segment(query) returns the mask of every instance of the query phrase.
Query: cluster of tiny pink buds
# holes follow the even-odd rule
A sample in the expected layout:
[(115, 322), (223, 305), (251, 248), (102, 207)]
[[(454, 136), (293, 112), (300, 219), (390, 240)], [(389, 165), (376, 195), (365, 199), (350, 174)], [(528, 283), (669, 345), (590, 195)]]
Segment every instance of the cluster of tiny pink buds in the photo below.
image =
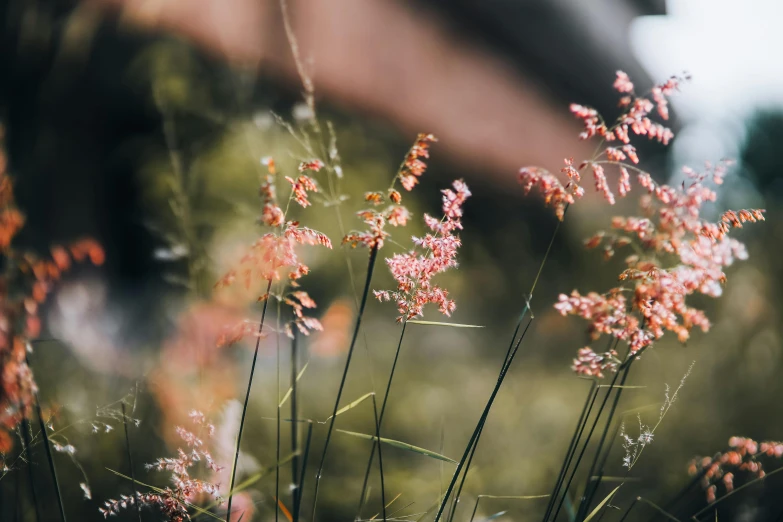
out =
[(618, 365), (618, 356), (617, 352), (613, 350), (600, 355), (595, 353), (590, 347), (585, 347), (577, 351), (577, 356), (574, 360), (572, 367), (576, 374), (588, 377), (603, 378), (603, 372), (607, 370), (614, 372)]
[[(173, 487), (168, 487), (155, 493), (145, 493), (137, 492), (132, 496), (122, 496), (117, 500), (107, 500), (99, 510), (105, 517), (116, 515), (122, 510), (132, 507), (138, 502), (139, 506), (156, 508), (162, 512), (168, 522), (182, 522), (191, 520), (187, 507), (201, 495), (209, 495), (220, 503), (219, 486), (211, 482), (191, 477), (190, 470), (197, 462), (204, 462), (207, 468), (213, 472), (218, 472), (222, 469), (214, 463), (211, 455), (200, 436), (179, 426), (176, 431), (185, 444), (186, 449), (179, 448), (177, 458), (161, 458), (146, 467), (160, 471), (171, 471)], [(192, 411), (189, 415), (192, 422), (199, 431), (211, 436), (215, 430), (214, 426), (208, 422), (202, 412)]]
[(429, 303), (436, 304), (441, 312), (449, 317), (457, 305), (449, 298), (446, 290), (432, 283), (432, 278), (436, 275), (457, 266), (456, 258), (457, 250), (461, 244), (459, 238), (452, 233), (456, 230), (461, 229), (462, 205), (471, 194), (466, 184), (458, 179), (452, 184), (453, 189), (443, 189), (442, 208), (444, 215), (441, 220), (425, 215), (425, 222), (432, 232), (421, 238), (412, 238), (416, 249), (404, 254), (397, 254), (385, 260), (397, 284), (397, 291), (374, 291), (375, 297), (382, 301), (394, 301), (397, 305), (400, 315), (398, 321), (403, 322), (423, 315), (423, 307)]
[(284, 298), (284, 303), (290, 306), (294, 314), (294, 320), (290, 323), (286, 324), (286, 333), (288, 337), (293, 338), (292, 324), (303, 334), (308, 336), (311, 330), (323, 331), (323, 327), (318, 319), (304, 315), (304, 309), (312, 309), (317, 307), (316, 302), (311, 298), (307, 292), (301, 290), (290, 293), (289, 296)]
[(309, 272), (309, 268), (300, 260), (296, 250), (296, 245), (318, 245), (332, 248), (331, 242), (328, 237), (321, 233), (306, 227), (300, 227), (298, 222), (288, 222), (282, 234), (268, 233), (259, 238), (240, 261), (240, 268), (228, 272), (215, 286), (219, 288), (232, 285), (238, 276), (243, 279), (245, 286), (249, 288), (254, 279), (269, 281), (280, 280), (282, 276), (281, 271), (288, 271), (287, 277), (291, 283), (305, 275)]
[(284, 223), (285, 219), (284, 213), (277, 203), (274, 179), (276, 172), (276, 166), (273, 158), (269, 157), (264, 157), (261, 161), (267, 168), (268, 172), (262, 181), (259, 192), (263, 203), (261, 223), (267, 226), (274, 227), (279, 227)]
[(759, 457), (767, 457), (780, 459), (783, 455), (783, 442), (771, 441), (758, 442), (749, 438), (733, 436), (729, 440), (729, 450), (718, 454), (713, 457), (698, 457), (692, 460), (688, 467), (689, 475), (701, 475), (701, 483), (707, 494), (707, 502), (715, 502), (719, 485), (723, 485), (726, 493), (731, 492), (734, 488), (734, 481), (738, 475), (747, 480), (762, 478), (766, 475)]
[(418, 183), (418, 179), (426, 169), (426, 165), (420, 158), (429, 158), (429, 145), (438, 140), (431, 134), (419, 134), (416, 140), (406, 156), (398, 173), (391, 187), (385, 193), (379, 192), (369, 192), (365, 194), (365, 201), (376, 207), (383, 204), (388, 200), (390, 204), (381, 210), (374, 208), (358, 211), (357, 216), (369, 227), (365, 231), (352, 231), (344, 237), (342, 243), (350, 245), (354, 248), (361, 245), (371, 249), (381, 249), (385, 240), (390, 234), (384, 229), (387, 224), (396, 227), (405, 226), (410, 218), (410, 214), (407, 208), (401, 204), (402, 198), (400, 192), (394, 189), (394, 184), (399, 180), (404, 189), (410, 191)]
[(401, 184), (406, 190), (411, 191), (418, 182), (418, 178), (423, 174), (426, 169), (426, 163), (420, 158), (429, 158), (429, 148), (430, 144), (437, 142), (437, 138), (431, 134), (419, 134), (414, 144), (409, 151), (398, 174)]
[[(613, 165), (619, 169), (618, 192), (623, 197), (631, 191), (630, 169), (637, 172), (638, 183), (647, 193), (640, 197), (641, 217), (614, 217), (612, 223), (613, 233), (599, 232), (585, 243), (589, 249), (603, 244), (604, 256), (610, 258), (621, 248), (633, 244), (636, 250), (625, 258), (627, 268), (618, 278), (625, 283), (602, 294), (592, 292), (584, 296), (575, 290), (570, 296), (561, 295), (555, 307), (562, 315), (575, 315), (588, 320), (590, 336), (596, 341), (601, 335), (608, 335), (629, 345), (629, 355), (637, 354), (670, 330), (684, 343), (694, 327), (707, 332), (711, 324), (704, 312), (686, 304), (686, 298), (695, 292), (718, 298), (726, 278), (723, 269), (738, 259), (747, 259), (747, 253), (743, 244), (726, 236), (730, 229), (764, 219), (762, 209), (725, 212), (718, 223), (710, 223), (700, 217), (703, 204), (716, 201), (716, 193), (704, 184), (708, 180), (721, 185), (729, 163), (707, 164), (704, 173), (685, 168), (688, 182), (679, 187), (656, 184), (651, 175), (634, 166), (639, 162), (635, 147), (629, 143), (632, 133), (667, 143), (672, 136), (671, 131), (650, 120), (649, 113), (657, 106), (659, 115), (664, 119), (669, 117), (665, 98), (676, 90), (681, 79), (674, 77), (652, 89), (652, 100), (634, 95), (634, 86), (626, 74), (618, 72), (614, 86), (620, 93), (628, 95), (619, 104), (625, 109), (613, 127), (607, 128), (598, 114), (592, 109), (578, 105), (571, 105), (571, 111), (585, 123), (585, 130), (580, 137), (602, 136), (604, 143), (619, 139), (624, 145), (617, 147), (607, 146), (594, 157), (575, 168), (570, 158), (562, 170), (569, 180), (565, 186), (552, 173), (536, 168), (521, 169), (520, 178), (525, 194), (537, 185), (543, 194), (545, 204), (554, 207), (557, 217), (562, 220), (565, 207), (582, 195), (580, 171), (589, 166), (592, 171), (596, 190), (612, 205), (615, 201), (603, 165)], [(574, 370), (579, 374), (600, 377), (605, 370), (617, 368), (610, 356), (596, 354), (588, 348), (581, 348), (574, 362)]]
[(305, 208), (311, 205), (311, 203), (308, 198), (307, 192), (318, 192), (318, 188), (313, 179), (306, 175), (302, 174), (295, 180), (287, 176), (285, 178), (292, 186), (292, 195), (295, 201), (301, 206)]
[[(299, 279), (309, 272), (309, 267), (301, 261), (298, 251), (300, 245), (322, 246), (332, 249), (332, 243), (325, 234), (299, 225), (298, 221), (285, 221), (284, 213), (277, 204), (274, 181), (276, 167), (273, 158), (263, 158), (262, 163), (267, 166), (268, 172), (261, 184), (260, 193), (263, 202), (262, 223), (276, 229), (263, 235), (252, 244), (235, 269), (230, 270), (215, 284), (216, 289), (233, 285), (239, 277), (247, 289), (257, 280), (270, 284), (275, 281), (285, 281), (286, 285), (297, 287)], [(258, 335), (256, 323), (249, 321), (242, 321), (225, 329), (217, 341), (218, 346), (235, 343), (250, 335)], [(304, 207), (309, 206), (308, 192), (317, 192), (317, 186), (311, 177), (301, 173), (296, 179), (285, 177), (292, 186), (291, 198)], [(282, 291), (274, 296), (287, 304), (294, 304), (294, 323), (299, 330), (306, 334), (311, 330), (322, 330), (318, 319), (302, 316), (303, 303), (282, 296)], [(309, 171), (318, 172), (325, 164), (318, 159), (300, 163), (298, 170), (302, 173)], [(257, 300), (265, 302), (271, 295), (266, 292)], [(307, 308), (315, 308), (315, 303), (308, 299), (308, 304)], [(285, 330), (291, 335), (291, 329), (289, 324)]]
[(567, 206), (573, 203), (584, 195), (584, 189), (578, 185), (580, 178), (578, 170), (574, 168), (570, 159), (565, 159), (566, 166), (562, 169), (570, 179), (564, 187), (557, 177), (546, 170), (536, 167), (527, 167), (520, 169), (518, 177), (519, 181), (522, 185), (525, 195), (529, 194), (533, 187), (537, 186), (543, 196), (545, 205), (554, 207), (558, 219), (562, 220)]

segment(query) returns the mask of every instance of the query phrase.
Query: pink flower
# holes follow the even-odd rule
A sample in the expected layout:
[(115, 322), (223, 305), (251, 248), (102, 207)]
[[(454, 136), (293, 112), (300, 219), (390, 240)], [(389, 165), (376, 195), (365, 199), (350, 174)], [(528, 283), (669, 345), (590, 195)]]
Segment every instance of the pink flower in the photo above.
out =
[(426, 169), (426, 165), (420, 158), (429, 158), (429, 148), (430, 144), (437, 142), (437, 138), (431, 134), (419, 134), (416, 140), (408, 153), (398, 174), (401, 183), (405, 190), (411, 191), (418, 182), (418, 178), (423, 174)]
[(117, 500), (107, 500), (99, 510), (106, 518), (112, 515), (116, 515), (123, 509), (130, 508), (137, 503), (141, 506), (158, 508), (170, 522), (182, 522), (190, 520), (188, 508), (199, 496), (208, 495), (221, 502), (218, 485), (211, 482), (191, 477), (189, 470), (199, 462), (203, 462), (206, 467), (214, 472), (221, 471), (221, 467), (216, 465), (201, 436), (202, 433), (212, 437), (215, 427), (207, 421), (202, 413), (194, 411), (188, 416), (200, 433), (194, 433), (179, 426), (176, 431), (185, 444), (186, 449), (178, 448), (178, 456), (173, 458), (161, 458), (148, 465), (148, 469), (171, 472), (172, 486), (153, 493), (136, 492), (130, 496), (123, 495)]
[(432, 232), (421, 238), (413, 238), (415, 249), (405, 254), (397, 254), (385, 260), (397, 284), (397, 289), (393, 291), (374, 291), (375, 297), (382, 301), (395, 301), (400, 314), (398, 321), (406, 321), (423, 315), (423, 307), (429, 303), (436, 304), (440, 312), (450, 317), (456, 306), (453, 300), (449, 299), (447, 291), (432, 283), (432, 278), (436, 275), (457, 266), (456, 254), (461, 242), (452, 232), (461, 228), (462, 205), (470, 195), (469, 189), (460, 179), (453, 183), (453, 189), (443, 189), (443, 219), (439, 220), (427, 215), (424, 216), (425, 222)]
[(308, 198), (307, 192), (319, 192), (313, 179), (305, 175), (301, 175), (295, 180), (287, 176), (285, 179), (292, 185), (293, 196), (297, 203), (305, 208), (311, 205), (311, 203)]
[(616, 79), (613, 86), (618, 92), (623, 93), (632, 93), (634, 89), (634, 86), (629, 77), (625, 72), (617, 70), (616, 75)]

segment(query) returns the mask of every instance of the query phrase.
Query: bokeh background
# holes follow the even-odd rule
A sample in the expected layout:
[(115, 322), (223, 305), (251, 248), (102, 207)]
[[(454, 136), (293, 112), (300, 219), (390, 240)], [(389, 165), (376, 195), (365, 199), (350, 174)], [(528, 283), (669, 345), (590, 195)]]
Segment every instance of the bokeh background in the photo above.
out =
[[(320, 120), (333, 122), (350, 199), (339, 209), (348, 228), (361, 225), (351, 214), (363, 192), (385, 186), (418, 131), (439, 136), (421, 186), (406, 200), (416, 216), (439, 209), (439, 189), (463, 176), (475, 194), (467, 203), (460, 269), (440, 278), (459, 303), (454, 322), (483, 325), (485, 329), (408, 328), (383, 434), (458, 459), (494, 384), (513, 327), (557, 221), (534, 197), (524, 198), (515, 180), (519, 166), (559, 167), (564, 157), (589, 157), (593, 147), (576, 139), (580, 128), (566, 110), (572, 100), (611, 114), (617, 99), (610, 86), (619, 68), (644, 87), (686, 70), (694, 77), (673, 102), (676, 141), (668, 148), (649, 145), (639, 151), (659, 182), (676, 179), (680, 167), (731, 157), (739, 160), (716, 208), (765, 207), (767, 223), (740, 231), (751, 260), (731, 268), (725, 294), (719, 301), (703, 301), (715, 325), (686, 344), (663, 340), (634, 367), (630, 383), (645, 387), (624, 392), (621, 410), (642, 407), (643, 420), (654, 422), (667, 383), (675, 387), (694, 360), (687, 384), (615, 503), (624, 507), (639, 493), (663, 505), (688, 482), (688, 460), (722, 450), (732, 434), (767, 440), (783, 439), (781, 315), (781, 180), (783, 129), (783, 68), (779, 67), (781, 7), (774, 1), (598, 0), (593, 1), (289, 0), (290, 19), (304, 67), (313, 80)], [(228, 467), (252, 354), (251, 346), (214, 347), (222, 326), (260, 313), (252, 293), (213, 293), (213, 285), (257, 234), (259, 158), (272, 155), (286, 174), (305, 153), (278, 119), (298, 124), (310, 117), (277, 1), (271, 0), (6, 0), (0, 4), (0, 111), (17, 198), (28, 220), (20, 241), (34, 250), (89, 234), (108, 251), (105, 266), (70, 272), (46, 306), (46, 332), (31, 357), (45, 405), (59, 408), (55, 423), (77, 450), (74, 458), (56, 454), (68, 511), (75, 520), (98, 520), (102, 501), (130, 491), (130, 485), (107, 469), (129, 472), (124, 439), (116, 421), (117, 401), (125, 397), (140, 423), (130, 431), (138, 480), (162, 486), (166, 476), (143, 471), (142, 464), (176, 450), (175, 428), (193, 407), (205, 411), (219, 423), (216, 457)], [(476, 495), (532, 495), (549, 493), (589, 386), (568, 370), (575, 350), (585, 342), (584, 323), (557, 315), (551, 307), (560, 292), (609, 288), (619, 267), (582, 248), (582, 240), (629, 206), (610, 209), (590, 197), (568, 212), (532, 301), (537, 318), (484, 429), (458, 517), (468, 519)], [(307, 253), (312, 272), (304, 282), (328, 331), (305, 339), (299, 402), (302, 416), (323, 421), (330, 413), (357, 307), (343, 251)], [(241, 476), (275, 463), (275, 404), (288, 379), (276, 390), (276, 335), (263, 340), (244, 438)], [(403, 514), (423, 512), (437, 499), (451, 475), (452, 465), (393, 448), (384, 448), (386, 490)], [(372, 301), (344, 397), (346, 404), (385, 382), (399, 333), (393, 306)], [(319, 520), (351, 520), (355, 515), (369, 443), (338, 434), (333, 438), (319, 501)], [(783, 512), (777, 476), (723, 504), (720, 520), (772, 520)], [(520, 502), (486, 501), (477, 513), (482, 519), (504, 510), (503, 519), (534, 520), (543, 515), (545, 500)], [(274, 481), (270, 476), (251, 488), (255, 521), (275, 518)], [(339, 418), (337, 428), (371, 433), (373, 412), (367, 402)], [(337, 240), (335, 209), (316, 205), (304, 219)], [(10, 517), (19, 471), (3, 478), (3, 519)], [(41, 451), (31, 465), (47, 498), (54, 498)], [(704, 505), (704, 495), (695, 489), (679, 508), (685, 516)], [(366, 251), (348, 252), (355, 280), (362, 281)], [(375, 482), (364, 516), (374, 515), (380, 499)], [(323, 443), (323, 426), (315, 425), (313, 467)], [(620, 447), (609, 458), (611, 474), (622, 475)], [(392, 284), (385, 267), (379, 265), (374, 288)], [(415, 220), (410, 230), (394, 238), (403, 244), (423, 227)], [(290, 498), (288, 468), (283, 469), (281, 501)], [(288, 343), (282, 339), (282, 375), (288, 376)], [(83, 473), (89, 481), (92, 499), (82, 495)], [(115, 428), (92, 433), (97, 419)], [(43, 514), (57, 516), (53, 500)]]

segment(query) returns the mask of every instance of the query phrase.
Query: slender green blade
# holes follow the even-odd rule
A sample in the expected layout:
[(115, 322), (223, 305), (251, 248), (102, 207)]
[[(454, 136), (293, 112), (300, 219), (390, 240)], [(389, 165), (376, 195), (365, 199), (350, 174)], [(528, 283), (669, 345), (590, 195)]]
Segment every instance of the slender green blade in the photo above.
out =
[(484, 326), (480, 325), (461, 324), (457, 323), (439, 322), (434, 321), (414, 320), (410, 320), (406, 322), (409, 324), (416, 324), (432, 326), (441, 326), (461, 328), (484, 328)]
[[(290, 387), (286, 393), (283, 397), (279, 404), (279, 408), (283, 406), (289, 398), (292, 393), (293, 389), (294, 388)], [(303, 375), (309, 364), (309, 360), (302, 368), (296, 378), (296, 380), (298, 383)]]
[(585, 518), (583, 522), (588, 522), (596, 516), (600, 511), (611, 499), (623, 484), (620, 484), (610, 492), (604, 500), (600, 502), (592, 512)]
[[(334, 416), (338, 416), (354, 408), (369, 398), (374, 395), (374, 392), (369, 392), (352, 402), (337, 411)], [(333, 418), (330, 416), (325, 420), (319, 423), (324, 424)]]
[(384, 443), (398, 448), (417, 453), (450, 463), (458, 464), (458, 462), (445, 456), (432, 451), (399, 441), (385, 438), (379, 438), (375, 436), (366, 434), (337, 429), (336, 431), (352, 436), (369, 440), (378, 440)]

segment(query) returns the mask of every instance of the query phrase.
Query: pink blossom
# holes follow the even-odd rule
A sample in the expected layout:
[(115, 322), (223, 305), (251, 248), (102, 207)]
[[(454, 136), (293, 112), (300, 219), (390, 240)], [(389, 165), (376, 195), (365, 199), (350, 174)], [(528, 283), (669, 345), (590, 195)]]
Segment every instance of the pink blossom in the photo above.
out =
[(398, 321), (406, 321), (423, 315), (423, 307), (429, 303), (436, 304), (441, 313), (450, 316), (456, 307), (454, 301), (450, 299), (446, 290), (432, 283), (432, 278), (436, 275), (457, 266), (456, 255), (461, 242), (452, 232), (461, 228), (462, 206), (471, 193), (463, 181), (458, 180), (453, 183), (453, 189), (443, 189), (443, 219), (439, 220), (427, 215), (424, 216), (425, 222), (432, 232), (421, 238), (414, 237), (413, 241), (415, 248), (408, 253), (395, 255), (385, 260), (397, 284), (397, 289), (392, 291), (374, 291), (375, 297), (382, 301), (395, 301), (400, 314)]

